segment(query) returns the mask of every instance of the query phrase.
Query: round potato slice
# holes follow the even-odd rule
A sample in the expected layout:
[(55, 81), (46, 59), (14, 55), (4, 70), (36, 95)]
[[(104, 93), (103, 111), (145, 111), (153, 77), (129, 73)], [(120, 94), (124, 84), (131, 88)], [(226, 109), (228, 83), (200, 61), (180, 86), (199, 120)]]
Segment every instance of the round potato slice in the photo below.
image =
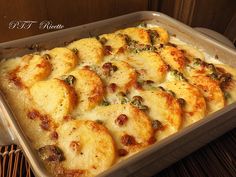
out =
[(224, 95), (217, 81), (212, 79), (211, 78), (207, 76), (200, 75), (198, 76), (194, 76), (190, 78), (191, 83), (199, 89), (205, 98), (207, 106), (207, 112), (210, 113), (214, 112), (224, 107), (225, 106), (225, 102)]
[(50, 75), (50, 78), (58, 78), (63, 75), (67, 73), (71, 70), (76, 66), (78, 62), (78, 58), (76, 54), (72, 51), (66, 48), (61, 47), (59, 48), (55, 48), (49, 51), (48, 53), (50, 62), (52, 65), (52, 71)]
[(136, 27), (130, 27), (132, 28), (128, 28), (121, 30), (117, 31), (117, 33), (125, 34), (126, 35), (132, 39), (130, 40), (134, 40), (141, 44), (150, 44), (151, 40), (150, 42), (150, 37), (148, 33), (145, 29)]
[(91, 64), (96, 64), (100, 63), (103, 59), (104, 54), (103, 51), (103, 47), (101, 43), (95, 38), (85, 38), (73, 42), (67, 46), (68, 48), (73, 50), (77, 49), (78, 51), (79, 58), (82, 63)]
[(30, 89), (30, 93), (34, 101), (39, 109), (41, 109), (51, 116), (52, 119), (57, 123), (61, 123), (61, 122), (64, 118), (64, 116), (66, 116), (71, 113), (75, 106), (77, 101), (77, 96), (73, 88), (63, 81), (58, 79), (50, 79), (52, 80), (42, 81), (38, 82), (31, 87)]
[[(169, 93), (160, 89), (156, 89), (154, 90), (150, 90), (140, 91), (139, 94), (142, 97), (144, 106), (145, 104), (149, 109), (148, 114), (153, 121), (153, 123), (160, 123), (160, 126), (156, 127), (157, 131), (156, 132), (156, 140), (160, 140), (168, 136), (173, 133), (177, 132), (180, 128), (182, 124), (182, 109), (179, 103), (175, 97)], [(157, 120), (159, 122), (154, 122)]]
[(167, 31), (161, 27), (154, 27), (152, 28), (148, 28), (148, 31), (150, 36), (152, 40), (153, 45), (165, 44), (169, 42), (169, 35)]
[(158, 54), (153, 52), (144, 51), (136, 54), (131, 55), (126, 61), (127, 62), (136, 69), (139, 74), (139, 77), (143, 80), (151, 80), (157, 83), (159, 83), (163, 82), (166, 76), (167, 70), (168, 72), (168, 67)]
[(137, 78), (137, 74), (134, 68), (127, 63), (128, 62), (120, 61), (113, 61), (109, 63), (111, 63), (113, 67), (117, 67), (117, 70), (111, 74), (111, 75), (106, 78), (107, 85), (109, 85), (113, 83), (117, 85), (117, 90), (121, 91), (125, 91), (124, 92), (130, 89), (136, 82)]
[(79, 96), (78, 100), (78, 104), (75, 110), (76, 113), (80, 113), (91, 109), (95, 107), (96, 105), (100, 103), (100, 102), (103, 98), (104, 94), (104, 87), (102, 82), (100, 78), (95, 72), (88, 69), (77, 69), (72, 72), (69, 74), (75, 77), (75, 81), (74, 86), (76, 92)]
[(150, 144), (150, 140), (153, 136), (153, 131), (150, 119), (145, 113), (137, 108), (132, 106), (129, 104), (115, 104), (107, 106), (101, 106), (96, 108), (90, 113), (85, 116), (89, 119), (95, 120), (101, 122), (108, 128), (116, 142), (119, 153), (120, 150), (126, 152), (125, 154), (117, 154), (121, 156), (126, 155), (130, 155), (135, 152), (139, 151), (149, 144)]
[(90, 177), (95, 176), (109, 168), (114, 162), (116, 157), (114, 141), (106, 128), (102, 125), (92, 121), (86, 120), (73, 120), (64, 124), (57, 129), (58, 133), (58, 144), (59, 148), (64, 152), (65, 160), (61, 162), (63, 167), (68, 170), (80, 170), (84, 173), (80, 176)]
[(203, 118), (206, 114), (206, 104), (205, 100), (203, 96), (197, 88), (190, 84), (184, 81), (173, 81), (169, 82), (163, 83), (163, 87), (168, 90), (170, 90), (174, 92), (177, 98), (181, 98), (185, 100), (185, 104), (183, 108), (184, 114), (183, 127), (185, 127)]
[(172, 46), (165, 46), (165, 47), (161, 49), (160, 54), (161, 58), (174, 69), (179, 71), (182, 72), (183, 72), (186, 65), (186, 60), (183, 52), (182, 52), (176, 48)]
[(99, 35), (100, 40), (104, 40), (102, 39), (106, 40), (104, 41), (104, 45), (109, 46), (111, 46), (112, 50), (112, 54), (115, 54), (123, 51), (123, 50), (126, 46), (126, 41), (124, 36), (119, 34), (109, 33), (111, 34), (104, 34), (100, 36)]
[(39, 55), (26, 55), (21, 58), (22, 62), (19, 68), (18, 68), (10, 73), (10, 80), (13, 80), (16, 85), (18, 84), (19, 86), (22, 85), (28, 87), (32, 86), (32, 85), (38, 81), (45, 79), (51, 72), (51, 65), (49, 61), (46, 58)]

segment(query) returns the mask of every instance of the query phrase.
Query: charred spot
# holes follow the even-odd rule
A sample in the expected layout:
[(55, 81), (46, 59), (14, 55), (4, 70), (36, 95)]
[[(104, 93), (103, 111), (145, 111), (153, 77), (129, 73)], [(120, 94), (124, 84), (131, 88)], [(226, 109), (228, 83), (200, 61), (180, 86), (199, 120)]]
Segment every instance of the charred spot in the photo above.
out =
[(48, 54), (44, 54), (42, 57), (47, 60), (49, 61), (51, 58), (52, 57)]
[(130, 135), (126, 134), (122, 136), (121, 139), (121, 143), (126, 146), (130, 146), (138, 144), (137, 143), (135, 139), (136, 138)]
[(128, 151), (124, 149), (118, 149), (118, 155), (121, 157), (126, 156), (128, 153)]
[(33, 44), (29, 47), (28, 48), (29, 50), (33, 50), (38, 51), (40, 50), (40, 46), (36, 43)]
[(232, 80), (232, 75), (229, 73), (225, 73), (221, 75), (219, 79), (220, 81), (220, 85), (221, 89), (223, 89), (227, 88)]
[(121, 114), (116, 118), (115, 122), (117, 125), (122, 126), (127, 123), (128, 119), (128, 118), (125, 114)]
[(65, 160), (64, 155), (61, 149), (58, 147), (54, 145), (47, 145), (38, 149), (39, 155), (41, 159), (46, 161), (53, 162), (59, 162)]

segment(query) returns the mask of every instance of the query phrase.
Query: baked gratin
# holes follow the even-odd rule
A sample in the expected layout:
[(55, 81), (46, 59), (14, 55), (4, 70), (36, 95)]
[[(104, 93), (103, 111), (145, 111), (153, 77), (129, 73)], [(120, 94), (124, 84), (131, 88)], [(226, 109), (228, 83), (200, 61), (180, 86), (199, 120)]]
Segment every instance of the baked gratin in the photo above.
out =
[(121, 161), (151, 145), (158, 142), (214, 112), (219, 110), (236, 100), (236, 70), (207, 55), (204, 51), (183, 42), (159, 26), (141, 25), (120, 30), (113, 33), (73, 41), (66, 46), (38, 52), (15, 58), (2, 60), (0, 64), (0, 89), (5, 95), (25, 133), (47, 168), (53, 176), (74, 177), (91, 177), (95, 176)]

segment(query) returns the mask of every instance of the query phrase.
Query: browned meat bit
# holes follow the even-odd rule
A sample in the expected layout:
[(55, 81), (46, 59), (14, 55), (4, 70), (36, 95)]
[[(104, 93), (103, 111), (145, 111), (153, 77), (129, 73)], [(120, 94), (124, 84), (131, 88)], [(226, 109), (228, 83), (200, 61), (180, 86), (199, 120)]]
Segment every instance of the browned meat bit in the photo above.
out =
[(227, 87), (230, 83), (232, 80), (232, 75), (229, 73), (225, 73), (221, 75), (219, 79), (220, 83), (221, 90), (222, 89), (228, 88)]
[(39, 117), (40, 117), (40, 113), (36, 110), (31, 110), (33, 111), (29, 111), (27, 114), (27, 117), (33, 120)]
[(152, 126), (154, 130), (154, 131), (158, 131), (158, 130), (162, 129), (163, 125), (162, 124), (159, 120), (153, 120), (152, 122)]
[(57, 140), (58, 138), (58, 133), (55, 131), (54, 130), (51, 134), (51, 139), (53, 140)]
[(108, 62), (104, 64), (103, 64), (102, 68), (104, 72), (105, 75), (111, 75), (111, 73), (117, 71), (118, 70), (117, 66), (113, 65), (111, 64), (113, 63)]
[(115, 122), (115, 123), (120, 126), (124, 125), (128, 120), (128, 117), (124, 114), (119, 115), (116, 119)]
[(21, 78), (17, 76), (19, 75), (17, 75), (18, 73), (20, 68), (18, 66), (17, 68), (10, 72), (9, 75), (9, 80), (14, 83), (17, 87), (22, 88), (24, 88), (25, 87), (23, 83), (22, 82)]
[(148, 144), (154, 144), (156, 142), (156, 138), (153, 136), (148, 140)]
[(135, 139), (136, 138), (130, 135), (126, 134), (122, 136), (121, 139), (121, 143), (126, 146), (131, 146), (137, 144)]
[(108, 90), (112, 93), (114, 93), (116, 91), (117, 87), (118, 86), (114, 83), (112, 83), (108, 86)]
[(124, 149), (118, 149), (118, 155), (122, 157), (122, 156), (126, 156), (128, 153), (129, 152)]
[(184, 107), (186, 103), (186, 101), (182, 98), (178, 98), (177, 100), (181, 107)]
[(72, 51), (73, 53), (74, 51), (74, 54), (78, 55), (79, 52), (77, 48), (73, 48)]
[(51, 122), (49, 117), (47, 117), (49, 116), (45, 114), (41, 114), (39, 111), (35, 110), (31, 110), (33, 111), (29, 111), (27, 114), (27, 117), (33, 120), (39, 119), (41, 121), (40, 126), (43, 130), (49, 131), (51, 126)]
[(53, 162), (59, 162), (64, 160), (65, 159), (63, 153), (60, 148), (54, 145), (47, 145), (38, 149), (39, 155), (41, 159), (46, 161)]
[(70, 147), (73, 151), (77, 151), (77, 153), (80, 149), (80, 143), (77, 141), (73, 141), (70, 143)]
[(41, 122), (40, 127), (44, 130), (49, 131), (50, 129), (50, 121), (48, 117), (46, 116), (48, 115), (45, 115), (41, 117)]
[(99, 42), (103, 45), (105, 45), (107, 43), (107, 39), (104, 37), (100, 38), (98, 37)]
[(105, 55), (109, 55), (112, 54), (112, 47), (108, 45), (105, 45), (104, 48), (104, 53)]
[(133, 98), (132, 99), (136, 101), (141, 102), (143, 101), (143, 98), (140, 96), (133, 96)]
[(149, 110), (148, 106), (144, 105), (143, 105), (142, 101), (143, 103), (143, 98), (140, 96), (134, 96), (132, 99), (131, 104), (139, 109), (143, 111), (148, 111)]

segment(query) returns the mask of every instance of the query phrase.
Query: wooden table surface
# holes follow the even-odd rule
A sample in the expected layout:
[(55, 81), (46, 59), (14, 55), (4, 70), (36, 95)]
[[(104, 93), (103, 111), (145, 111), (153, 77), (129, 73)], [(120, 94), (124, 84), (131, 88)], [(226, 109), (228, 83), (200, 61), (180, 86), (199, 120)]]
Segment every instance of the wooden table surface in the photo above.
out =
[[(159, 173), (152, 177), (236, 177), (236, 128), (234, 129), (215, 140), (193, 153), (176, 163)], [(25, 159), (23, 155), (16, 145), (0, 147), (0, 177), (34, 177), (29, 165)]]

